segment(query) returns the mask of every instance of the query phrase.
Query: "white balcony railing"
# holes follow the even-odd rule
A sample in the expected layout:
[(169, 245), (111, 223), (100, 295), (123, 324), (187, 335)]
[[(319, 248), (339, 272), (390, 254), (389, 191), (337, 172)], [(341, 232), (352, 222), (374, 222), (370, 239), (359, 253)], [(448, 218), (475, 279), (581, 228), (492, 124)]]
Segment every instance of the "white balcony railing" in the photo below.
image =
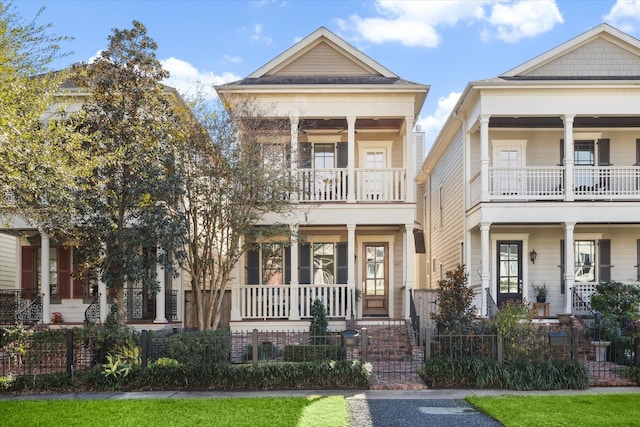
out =
[[(561, 166), (553, 167), (495, 168), (489, 168), (489, 191), (491, 200), (563, 200), (565, 196), (565, 168)], [(600, 199), (605, 200), (619, 199), (624, 200), (640, 200), (640, 167), (632, 166), (623, 167), (607, 166), (575, 166), (573, 176), (573, 195), (575, 200), (587, 199), (594, 200)], [(474, 188), (479, 185), (480, 177), (478, 176), (469, 184)]]
[[(357, 202), (367, 201), (398, 202), (406, 200), (406, 173), (404, 168), (391, 168), (387, 169), (354, 169), (355, 178), (354, 199)], [(298, 169), (296, 173), (298, 185), (298, 191), (297, 200), (301, 202), (340, 202), (348, 200), (349, 182), (347, 169)]]
[(300, 285), (294, 288), (288, 285), (239, 285), (239, 298), (240, 314), (242, 319), (286, 319), (291, 316), (292, 304), (297, 303), (297, 310), (300, 318), (312, 318), (311, 309), (313, 302), (317, 299), (323, 303), (327, 311), (328, 317), (337, 318), (347, 318), (351, 306), (349, 299), (351, 294), (348, 289), (346, 284), (336, 284), (332, 285)]

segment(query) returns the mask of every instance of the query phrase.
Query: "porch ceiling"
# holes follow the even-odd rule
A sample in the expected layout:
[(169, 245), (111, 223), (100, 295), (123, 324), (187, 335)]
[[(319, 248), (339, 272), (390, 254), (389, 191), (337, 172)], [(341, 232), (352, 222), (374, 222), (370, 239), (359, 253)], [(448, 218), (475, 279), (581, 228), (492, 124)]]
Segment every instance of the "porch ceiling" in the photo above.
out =
[[(500, 117), (494, 116), (490, 118), (489, 125), (490, 128), (556, 128), (561, 129), (565, 127), (561, 117)], [(640, 116), (604, 116), (600, 117), (586, 116), (575, 116), (573, 128), (629, 128), (640, 127)]]

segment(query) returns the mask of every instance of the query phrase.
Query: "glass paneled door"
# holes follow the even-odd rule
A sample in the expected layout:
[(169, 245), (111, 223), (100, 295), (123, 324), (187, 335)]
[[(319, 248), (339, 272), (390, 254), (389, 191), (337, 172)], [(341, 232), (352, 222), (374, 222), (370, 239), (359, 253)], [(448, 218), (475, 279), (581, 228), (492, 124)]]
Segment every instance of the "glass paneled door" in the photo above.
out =
[(364, 250), (364, 262), (363, 269), (364, 273), (363, 288), (363, 316), (388, 316), (388, 249), (387, 244), (379, 243), (366, 243), (363, 248)]
[(497, 270), (498, 274), (497, 281), (497, 303), (499, 307), (507, 301), (522, 301), (522, 241), (500, 241), (497, 243), (498, 261)]

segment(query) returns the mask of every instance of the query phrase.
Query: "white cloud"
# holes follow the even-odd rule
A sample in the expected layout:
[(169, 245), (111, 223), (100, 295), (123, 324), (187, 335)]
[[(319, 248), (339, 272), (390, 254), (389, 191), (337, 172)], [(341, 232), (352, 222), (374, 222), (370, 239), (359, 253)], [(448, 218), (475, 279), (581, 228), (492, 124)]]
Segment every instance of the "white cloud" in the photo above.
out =
[(273, 42), (272, 38), (268, 37), (263, 34), (263, 28), (262, 24), (256, 24), (253, 29), (253, 33), (250, 38), (251, 38), (251, 40), (265, 44), (266, 46), (270, 46)]
[(461, 96), (461, 92), (452, 92), (446, 97), (440, 97), (438, 100), (438, 104), (435, 110), (432, 114), (418, 120), (416, 124), (420, 125), (425, 133), (425, 139), (426, 153), (429, 150), (457, 102)]
[(603, 17), (603, 20), (625, 32), (631, 32), (635, 31), (635, 26), (640, 20), (640, 0), (618, 0), (611, 9), (608, 14)]
[(188, 98), (196, 95), (199, 91), (203, 91), (207, 99), (215, 99), (217, 96), (213, 87), (214, 85), (218, 85), (242, 79), (232, 73), (224, 73), (220, 75), (207, 71), (199, 70), (189, 63), (185, 61), (172, 57), (161, 61), (163, 68), (169, 72), (170, 76), (164, 83), (174, 88), (183, 96)]
[(353, 15), (347, 19), (339, 19), (337, 23), (341, 31), (350, 34), (354, 34), (354, 38), (379, 44), (387, 42), (398, 42), (406, 46), (438, 47), (441, 40), (441, 32), (444, 27), (464, 24), (485, 23), (486, 27), (480, 30), (481, 35), (487, 40), (495, 38), (507, 42), (514, 42), (523, 38), (532, 37), (550, 30), (558, 23), (562, 23), (563, 19), (555, 0), (522, 0), (497, 2), (488, 0), (422, 1), (377, 0), (375, 9), (378, 16), (366, 17)]
[(93, 56), (88, 59), (87, 63), (90, 64), (94, 63), (101, 55), (103, 51), (104, 50), (100, 49)]
[(509, 43), (516, 42), (523, 38), (531, 38), (551, 30), (557, 24), (564, 23), (563, 18), (554, 0), (543, 1), (541, 0), (524, 0), (508, 3), (497, 3), (493, 5), (488, 21), (494, 28), (492, 32), (496, 38)]
[(224, 60), (229, 63), (238, 63), (242, 62), (242, 60), (241, 58), (237, 56), (235, 56), (225, 55), (227, 54), (223, 55)]

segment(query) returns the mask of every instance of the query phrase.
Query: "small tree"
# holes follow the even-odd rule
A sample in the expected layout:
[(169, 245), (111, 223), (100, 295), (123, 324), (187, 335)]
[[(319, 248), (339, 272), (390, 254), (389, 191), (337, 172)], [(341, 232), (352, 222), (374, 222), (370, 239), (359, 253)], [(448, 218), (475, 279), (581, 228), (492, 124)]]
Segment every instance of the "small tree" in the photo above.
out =
[(317, 298), (313, 303), (310, 310), (312, 317), (309, 330), (311, 344), (318, 345), (325, 345), (328, 341), (328, 322), (326, 309), (323, 303)]
[(432, 315), (433, 319), (435, 320), (440, 333), (465, 333), (471, 325), (473, 318), (472, 306), (471, 305), (473, 298), (473, 290), (468, 287), (468, 275), (465, 271), (464, 265), (459, 265), (455, 270), (446, 272), (446, 278), (438, 281), (438, 294), (437, 299), (438, 309), (438, 313)]

